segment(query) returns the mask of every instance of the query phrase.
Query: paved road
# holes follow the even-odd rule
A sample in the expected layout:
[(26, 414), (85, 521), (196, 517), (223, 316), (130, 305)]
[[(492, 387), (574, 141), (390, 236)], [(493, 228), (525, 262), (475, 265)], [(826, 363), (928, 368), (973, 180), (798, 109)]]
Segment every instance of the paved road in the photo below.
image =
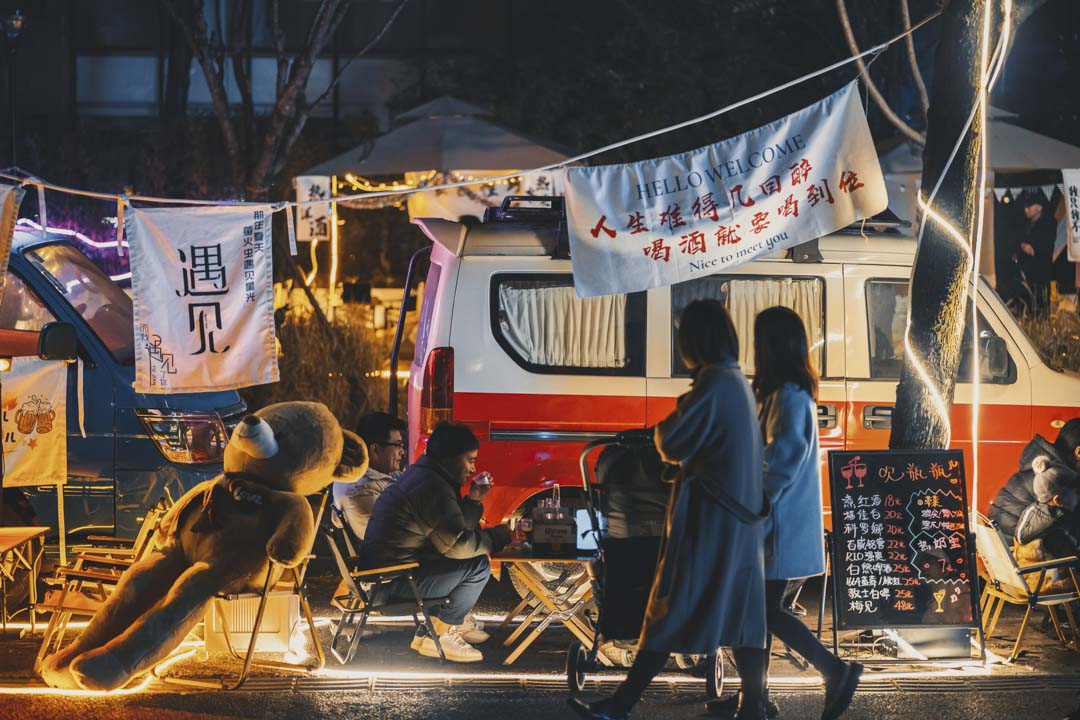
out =
[[(107, 700), (79, 698), (6, 698), (0, 701), (0, 719), (39, 720), (50, 718), (141, 720), (186, 720), (201, 717), (224, 717), (268, 719), (362, 718), (434, 720), (475, 720), (481, 718), (511, 718), (515, 720), (573, 720), (574, 716), (566, 707), (563, 692), (430, 691), (279, 693), (252, 693), (180, 695), (153, 694)], [(1044, 691), (1023, 693), (1000, 692), (970, 693), (874, 693), (857, 695), (845, 720), (877, 720), (921, 718), (940, 720), (987, 718), (1061, 719), (1073, 703), (1073, 691)], [(647, 697), (633, 717), (642, 719), (671, 720), (705, 717), (699, 698)], [(819, 695), (801, 694), (777, 697), (784, 719), (818, 718), (821, 706)]]

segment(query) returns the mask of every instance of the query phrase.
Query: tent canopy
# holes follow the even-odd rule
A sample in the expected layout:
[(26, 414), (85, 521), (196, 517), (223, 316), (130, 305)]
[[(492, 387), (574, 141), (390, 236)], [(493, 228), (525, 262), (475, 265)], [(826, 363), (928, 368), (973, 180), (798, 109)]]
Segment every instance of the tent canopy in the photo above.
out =
[(467, 102), (451, 97), (442, 97), (397, 116), (408, 122), (367, 144), (361, 145), (305, 171), (303, 175), (344, 176), (347, 172), (363, 176), (401, 176), (407, 171), (503, 169), (517, 170), (543, 166), (565, 160), (567, 155), (512, 132), (480, 117), (485, 111)]
[[(1023, 128), (1008, 122), (1016, 115), (998, 108), (991, 107), (988, 124), (988, 138), (991, 169), (998, 172), (1020, 172), (1037, 170), (1080, 167), (1080, 148)], [(909, 174), (922, 172), (921, 149), (910, 143), (904, 143), (879, 158), (883, 173)]]

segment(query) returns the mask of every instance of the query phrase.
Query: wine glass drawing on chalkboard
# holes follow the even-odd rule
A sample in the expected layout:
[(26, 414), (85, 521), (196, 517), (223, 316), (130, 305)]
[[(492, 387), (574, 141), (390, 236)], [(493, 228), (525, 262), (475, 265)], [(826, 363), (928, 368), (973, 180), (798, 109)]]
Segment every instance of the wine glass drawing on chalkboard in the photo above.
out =
[(841, 466), (841, 474), (847, 482), (846, 490), (853, 490), (851, 480), (853, 476), (858, 480), (858, 488), (862, 489), (864, 486), (863, 480), (867, 473), (867, 466), (861, 462), (860, 456), (855, 456), (845, 465)]

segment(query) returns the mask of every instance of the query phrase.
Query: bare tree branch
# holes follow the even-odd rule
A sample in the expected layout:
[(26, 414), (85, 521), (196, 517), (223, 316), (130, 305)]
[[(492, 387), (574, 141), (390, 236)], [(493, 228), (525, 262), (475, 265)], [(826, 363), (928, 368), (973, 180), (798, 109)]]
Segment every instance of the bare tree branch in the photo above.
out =
[[(908, 34), (905, 38), (908, 59), (919, 97), (921, 112), (923, 120), (923, 126), (926, 127), (929, 105), (929, 99), (927, 89), (919, 67), (912, 34)], [(903, 28), (905, 32), (910, 31), (912, 26), (910, 17), (909, 0), (900, 0)]]
[(242, 189), (244, 184), (244, 175), (239, 146), (230, 118), (228, 97), (222, 77), (209, 54), (209, 44), (202, 0), (194, 0), (192, 11), (193, 27), (188, 25), (170, 0), (162, 0), (162, 4), (173, 19), (179, 26), (185, 39), (199, 63), (208, 86), (214, 111), (222, 131), (227, 155), (237, 189)]
[(252, 82), (249, 72), (249, 66), (251, 51), (247, 30), (250, 22), (251, 0), (234, 0), (231, 6), (226, 53), (231, 61), (234, 79), (239, 91), (241, 103), (241, 119), (240, 126), (243, 132), (243, 149), (246, 165), (250, 165), (253, 159), (256, 129), (256, 121)]
[(331, 81), (323, 93), (309, 106), (313, 108), (319, 105), (332, 91), (336, 86), (351, 63), (368, 52), (378, 44), (404, 8), (409, 2), (409, 0), (402, 0), (394, 12), (375, 37), (366, 45), (354, 54), (342, 65), (337, 74)]
[(346, 70), (353, 61), (366, 54), (378, 44), (410, 0), (401, 0), (398, 6), (387, 21), (371, 41), (355, 53), (345, 62), (320, 96), (313, 103), (306, 103), (299, 109), (298, 114), (282, 144), (272, 170), (272, 176), (276, 176), (284, 166), (289, 151), (299, 136), (311, 112), (327, 97), (342, 78)]
[(276, 65), (275, 99), (283, 93), (286, 81), (286, 75), (288, 68), (288, 59), (286, 55), (285, 36), (280, 24), (280, 5), (279, 0), (270, 0), (270, 9), (271, 27), (275, 51)]
[[(885, 117), (907, 137), (921, 146), (925, 146), (926, 140), (925, 136), (912, 128), (892, 110), (867, 71), (867, 67), (863, 59), (859, 58), (856, 63), (864, 80), (869, 93)], [(861, 52), (855, 38), (848, 15), (845, 0), (836, 0), (837, 9), (847, 43), (853, 55), (857, 55)]]
[(258, 159), (251, 173), (249, 185), (253, 193), (265, 192), (284, 140), (289, 133), (289, 128), (301, 110), (304, 92), (316, 60), (348, 10), (349, 0), (323, 0), (308, 34), (309, 42), (294, 62), (284, 91), (278, 98), (271, 116)]

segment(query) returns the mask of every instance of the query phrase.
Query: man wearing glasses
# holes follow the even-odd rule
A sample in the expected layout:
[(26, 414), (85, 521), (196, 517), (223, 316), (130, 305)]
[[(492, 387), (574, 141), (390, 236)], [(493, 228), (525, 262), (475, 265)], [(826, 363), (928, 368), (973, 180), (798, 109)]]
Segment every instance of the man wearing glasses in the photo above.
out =
[(375, 502), (384, 490), (394, 482), (400, 474), (405, 453), (403, 434), (408, 426), (404, 421), (385, 412), (370, 412), (361, 417), (356, 431), (368, 447), (369, 469), (361, 479), (354, 483), (334, 483), (333, 490), (334, 503), (343, 513), (355, 537), (359, 540), (363, 540)]

